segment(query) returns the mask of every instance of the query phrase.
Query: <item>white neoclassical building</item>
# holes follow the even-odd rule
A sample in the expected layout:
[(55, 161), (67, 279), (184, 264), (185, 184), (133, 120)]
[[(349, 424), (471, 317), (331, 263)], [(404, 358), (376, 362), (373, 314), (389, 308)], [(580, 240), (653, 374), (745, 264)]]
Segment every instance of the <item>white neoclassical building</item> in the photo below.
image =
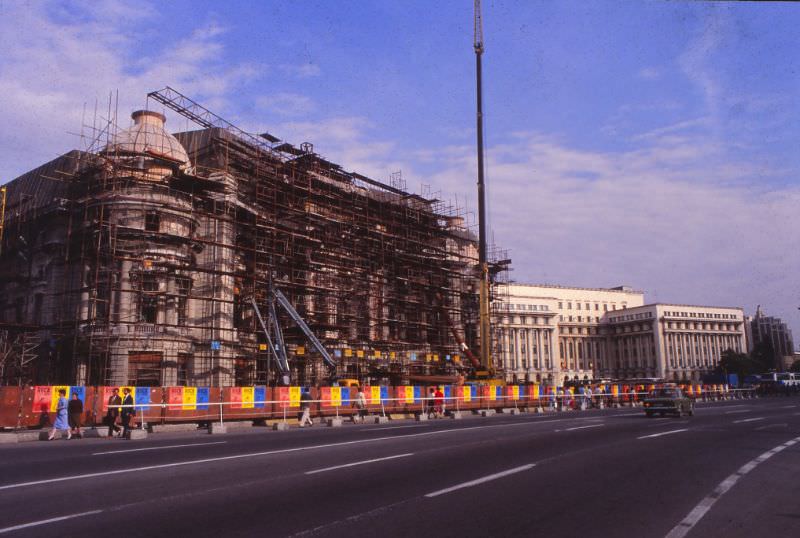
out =
[(745, 350), (744, 316), (741, 308), (656, 304), (644, 305), (644, 293), (624, 286), (613, 288), (584, 288), (514, 283), (501, 287), (493, 305), (495, 354), (498, 366), (507, 381), (561, 383), (567, 380), (585, 380), (601, 378), (625, 379), (651, 377), (681, 380), (699, 380), (702, 374), (712, 372), (725, 349)]

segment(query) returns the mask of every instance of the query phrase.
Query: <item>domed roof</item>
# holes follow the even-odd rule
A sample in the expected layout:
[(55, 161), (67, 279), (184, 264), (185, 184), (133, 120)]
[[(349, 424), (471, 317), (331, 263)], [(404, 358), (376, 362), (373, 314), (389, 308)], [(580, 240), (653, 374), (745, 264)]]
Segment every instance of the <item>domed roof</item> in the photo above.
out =
[(105, 152), (123, 155), (140, 155), (144, 154), (178, 163), (183, 168), (190, 165), (188, 154), (179, 141), (164, 129), (166, 119), (164, 115), (154, 111), (140, 110), (131, 114), (135, 124), (130, 128), (121, 132), (115, 137), (113, 142), (106, 147)]

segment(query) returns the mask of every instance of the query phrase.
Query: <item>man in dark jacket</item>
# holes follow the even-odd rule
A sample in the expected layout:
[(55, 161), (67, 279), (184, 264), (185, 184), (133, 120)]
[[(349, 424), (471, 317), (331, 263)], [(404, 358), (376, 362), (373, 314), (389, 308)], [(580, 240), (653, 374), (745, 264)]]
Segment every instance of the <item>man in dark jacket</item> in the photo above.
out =
[(121, 420), (123, 428), (122, 433), (122, 438), (127, 438), (130, 430), (130, 423), (135, 414), (134, 401), (130, 389), (126, 387), (124, 390), (124, 396), (122, 400)]
[(109, 426), (108, 437), (111, 437), (120, 431), (120, 429), (116, 424), (116, 420), (119, 415), (120, 410), (119, 406), (122, 404), (122, 400), (119, 394), (119, 390), (115, 388), (107, 403), (108, 404), (106, 418), (105, 416), (106, 422)]
[(68, 403), (68, 417), (71, 430), (73, 436), (80, 438), (82, 437), (81, 426), (81, 422), (83, 411), (83, 402), (79, 397), (78, 392), (72, 392), (72, 398)]

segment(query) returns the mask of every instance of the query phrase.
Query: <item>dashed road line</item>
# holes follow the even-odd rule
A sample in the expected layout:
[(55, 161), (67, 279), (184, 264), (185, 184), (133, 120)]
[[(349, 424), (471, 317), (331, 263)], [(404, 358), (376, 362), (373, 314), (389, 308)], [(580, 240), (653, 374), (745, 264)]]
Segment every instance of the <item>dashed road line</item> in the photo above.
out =
[(601, 427), (605, 425), (603, 424), (593, 424), (589, 425), (567, 428), (562, 431), (571, 431), (589, 428)]
[(309, 475), (340, 469), (363, 465), (383, 461), (413, 456), (413, 453), (402, 454), (366, 460), (345, 464), (323, 468), (305, 472), (304, 474)]
[(178, 448), (224, 444), (228, 441), (219, 441), (217, 442), (196, 443), (188, 444), (171, 445), (163, 446), (120, 450), (92, 453), (93, 456), (101, 455), (114, 454), (128, 453), (132, 452), (149, 451), (165, 449)]
[(528, 470), (534, 467), (536, 464), (532, 463), (504, 471), (466, 482), (447, 488), (426, 494), (425, 497), (431, 498), (455, 491), (461, 489), (471, 487), (507, 476)]
[(0, 534), (2, 534), (24, 529), (72, 519), (101, 513), (104, 510), (94, 510), (92, 511), (84, 512), (37, 521), (13, 526), (0, 529)]
[(643, 439), (654, 438), (667, 435), (683, 432), (688, 431), (688, 429), (676, 429), (678, 430), (674, 430), (647, 435), (645, 436), (638, 437), (636, 438), (640, 440)]
[(746, 423), (750, 422), (757, 421), (765, 420), (766, 417), (755, 417), (753, 418), (743, 419), (732, 422), (735, 424)]

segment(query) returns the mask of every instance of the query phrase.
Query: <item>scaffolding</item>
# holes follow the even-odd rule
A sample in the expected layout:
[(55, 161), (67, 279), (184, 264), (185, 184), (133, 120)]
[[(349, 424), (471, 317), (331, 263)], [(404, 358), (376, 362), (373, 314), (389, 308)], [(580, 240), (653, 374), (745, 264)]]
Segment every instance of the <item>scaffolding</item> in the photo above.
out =
[[(349, 171), (319, 155), (309, 142), (295, 146), (268, 133), (250, 135), (172, 88), (149, 93), (148, 107), (163, 105), (201, 127), (197, 130), (180, 132), (165, 141), (177, 140), (181, 147), (147, 148), (121, 143), (127, 133), (117, 126), (116, 106), (110, 97), (105, 119), (94, 120), (85, 150), (71, 152), (9, 184), (9, 212), (0, 260), (3, 275), (17, 274), (17, 284), (3, 288), (0, 305), (3, 322), (15, 321), (32, 323), (48, 349), (51, 365), (29, 375), (39, 381), (100, 384), (177, 385), (248, 385), (273, 383), (275, 362), (251, 304), (267, 305), (272, 284), (281, 292), (335, 360), (340, 376), (372, 382), (403, 382), (410, 375), (456, 375), (464, 372), (463, 345), (477, 350), (477, 245), (465, 209), (423, 191), (423, 195), (408, 192), (401, 173), (392, 174), (389, 184)], [(284, 311), (275, 313), (283, 330), (292, 383), (310, 384), (328, 379), (320, 353), (306, 349), (304, 336)], [(54, 191), (51, 203), (30, 190), (38, 185)], [(140, 112), (138, 121), (158, 123), (158, 112)], [(29, 250), (27, 271), (17, 254)], [(39, 289), (33, 281), (39, 272), (43, 280)]]

